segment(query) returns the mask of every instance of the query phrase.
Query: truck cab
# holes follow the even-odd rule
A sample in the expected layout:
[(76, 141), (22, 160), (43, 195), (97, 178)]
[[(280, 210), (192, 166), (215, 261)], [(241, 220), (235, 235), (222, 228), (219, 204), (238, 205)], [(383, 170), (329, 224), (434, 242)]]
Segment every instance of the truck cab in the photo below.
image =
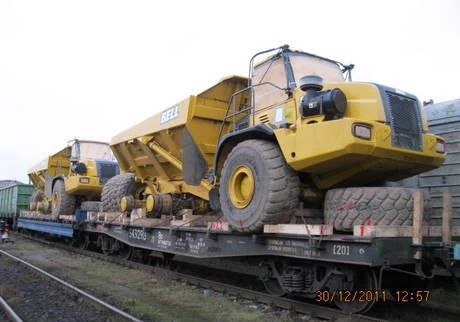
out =
[(66, 147), (41, 162), (28, 171), (28, 175), (37, 191), (31, 196), (29, 209), (47, 214), (51, 212), (54, 219), (60, 215), (71, 215), (78, 208), (97, 208), (96, 204), (100, 199), (102, 188), (108, 180), (119, 173), (119, 167), (107, 143), (103, 142), (76, 139), (68, 142)]
[(66, 190), (69, 193), (98, 195), (93, 197), (99, 197), (103, 186), (108, 180), (119, 172), (117, 163), (112, 153), (108, 144), (103, 142), (75, 140), (70, 142), (70, 171), (68, 176), (65, 180)]

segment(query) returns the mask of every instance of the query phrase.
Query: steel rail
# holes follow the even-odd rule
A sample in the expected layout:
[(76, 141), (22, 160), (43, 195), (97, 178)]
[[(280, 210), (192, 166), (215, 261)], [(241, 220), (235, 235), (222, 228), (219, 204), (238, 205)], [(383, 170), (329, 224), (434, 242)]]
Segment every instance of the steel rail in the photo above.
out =
[(1, 296), (0, 298), (0, 306), (3, 310), (9, 319), (14, 322), (24, 322), (8, 304)]
[(111, 305), (76, 287), (53, 275), (9, 253), (3, 250), (0, 250), (0, 254), (4, 255), (38, 272), (56, 282), (75, 292), (92, 301), (112, 312), (128, 320), (136, 322), (141, 322), (143, 321)]
[(292, 299), (274, 296), (266, 293), (251, 290), (216, 281), (209, 280), (182, 273), (173, 272), (177, 279), (183, 280), (191, 284), (215, 290), (220, 292), (229, 293), (233, 295), (237, 295), (246, 299), (274, 306), (299, 313), (312, 315), (314, 317), (323, 319), (332, 320), (345, 317), (350, 319), (350, 321), (378, 321), (382, 322), (387, 321), (359, 314), (353, 314), (345, 313), (340, 310), (318, 305)]

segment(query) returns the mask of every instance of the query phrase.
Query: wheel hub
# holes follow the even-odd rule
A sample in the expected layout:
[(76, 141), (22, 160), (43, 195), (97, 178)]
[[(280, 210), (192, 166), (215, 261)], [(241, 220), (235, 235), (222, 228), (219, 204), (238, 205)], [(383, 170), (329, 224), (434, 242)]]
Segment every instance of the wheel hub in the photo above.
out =
[(255, 185), (254, 176), (252, 170), (248, 166), (243, 165), (239, 166), (232, 172), (229, 183), (229, 189), (230, 199), (233, 204), (236, 208), (245, 208), (251, 201), (254, 193)]

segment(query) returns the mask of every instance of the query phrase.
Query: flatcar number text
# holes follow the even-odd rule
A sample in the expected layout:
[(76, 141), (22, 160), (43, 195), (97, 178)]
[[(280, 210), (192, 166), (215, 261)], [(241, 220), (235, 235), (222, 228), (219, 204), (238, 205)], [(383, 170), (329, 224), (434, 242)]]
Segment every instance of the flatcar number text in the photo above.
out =
[(350, 254), (350, 246), (346, 245), (333, 245), (333, 255), (344, 256), (349, 256)]
[(147, 235), (145, 231), (141, 229), (130, 229), (129, 234), (129, 238), (132, 239), (145, 240), (143, 241), (147, 240)]

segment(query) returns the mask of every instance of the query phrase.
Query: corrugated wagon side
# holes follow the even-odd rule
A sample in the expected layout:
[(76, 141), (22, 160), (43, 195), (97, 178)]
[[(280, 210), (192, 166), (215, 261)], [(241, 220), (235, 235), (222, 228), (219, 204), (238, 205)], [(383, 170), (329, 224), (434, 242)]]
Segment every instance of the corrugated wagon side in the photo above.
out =
[(425, 109), (429, 123), (430, 132), (444, 137), (446, 141), (446, 160), (440, 168), (424, 173), (419, 176), (419, 187), (426, 189), (429, 191), (431, 197), (433, 209), (433, 219), (437, 222), (441, 222), (442, 212), (442, 198), (444, 192), (449, 192), (452, 197), (453, 225), (460, 226), (460, 99), (454, 100), (426, 106)]
[(0, 188), (0, 218), (5, 220), (10, 226), (15, 227), (16, 225), (16, 220), (21, 210), (28, 209), (29, 199), (34, 190), (33, 186), (28, 184), (17, 183), (4, 187)]
[(402, 185), (408, 187), (425, 189), (430, 197), (433, 210), (431, 223), (436, 225), (440, 224), (442, 220), (443, 205), (443, 193), (449, 193), (451, 197), (452, 215), (452, 222), (453, 226), (460, 226), (460, 99), (453, 100), (425, 106), (425, 110), (429, 124), (429, 129), (431, 133), (442, 136), (445, 140), (445, 145), (446, 159), (441, 167), (401, 181)]

